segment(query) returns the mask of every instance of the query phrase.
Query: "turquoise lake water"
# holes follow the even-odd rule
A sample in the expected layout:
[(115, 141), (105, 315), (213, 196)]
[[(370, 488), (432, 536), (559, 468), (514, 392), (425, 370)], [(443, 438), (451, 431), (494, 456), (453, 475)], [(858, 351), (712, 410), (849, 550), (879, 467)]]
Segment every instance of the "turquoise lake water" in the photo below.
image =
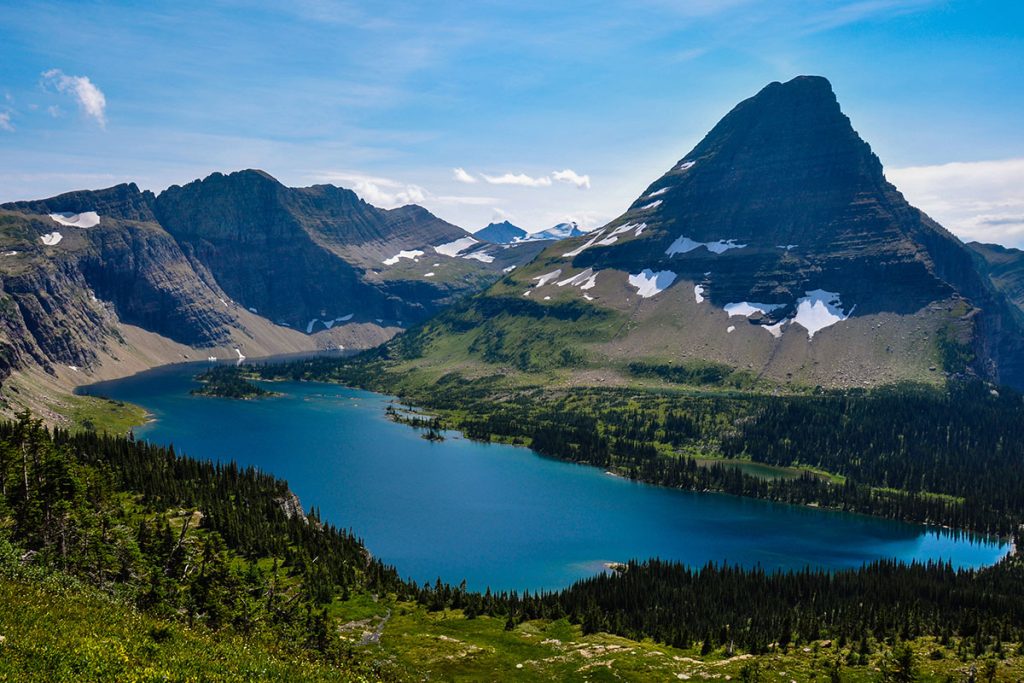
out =
[(982, 542), (919, 526), (861, 516), (765, 502), (719, 494), (683, 492), (640, 484), (605, 474), (599, 469), (546, 459), (525, 448), (472, 442), (453, 433), (445, 442), (430, 443), (409, 427), (389, 421), (384, 413), (389, 397), (332, 385), (282, 382), (266, 386), (285, 395), (255, 402), (190, 396), (193, 375), (206, 365), (164, 367), (125, 379), (91, 386), (83, 392), (138, 403), (153, 413), (154, 421), (136, 431), (137, 437), (173, 446), (188, 455), (255, 466), (286, 479), (307, 508), (315, 504), (325, 520), (354, 531), (374, 554), (415, 580), (467, 581), (469, 589), (555, 589), (602, 570), (605, 562), (657, 556), (699, 566), (711, 561), (776, 568), (853, 567), (878, 558), (950, 560), (955, 566), (979, 566), (995, 562), (1009, 549), (1002, 543)]

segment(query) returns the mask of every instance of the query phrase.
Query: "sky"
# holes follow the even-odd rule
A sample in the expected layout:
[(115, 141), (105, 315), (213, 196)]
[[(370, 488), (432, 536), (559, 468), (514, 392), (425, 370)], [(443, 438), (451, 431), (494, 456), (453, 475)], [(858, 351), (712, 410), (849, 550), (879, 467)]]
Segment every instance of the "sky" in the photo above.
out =
[(725, 112), (770, 82), (812, 73), (829, 77), (844, 110), (885, 164), (888, 177), (916, 204), (962, 238), (1024, 246), (1024, 3), (993, 0), (708, 0), (400, 2), (185, 0), (174, 2), (44, 2), (0, 0), (0, 202), (131, 181), (154, 192), (220, 171), (259, 167), (292, 187), (327, 182), (351, 188), (370, 203), (387, 208), (413, 202), (470, 231), (504, 218), (533, 232), (570, 219), (594, 228), (622, 213), (643, 190), (689, 151)]

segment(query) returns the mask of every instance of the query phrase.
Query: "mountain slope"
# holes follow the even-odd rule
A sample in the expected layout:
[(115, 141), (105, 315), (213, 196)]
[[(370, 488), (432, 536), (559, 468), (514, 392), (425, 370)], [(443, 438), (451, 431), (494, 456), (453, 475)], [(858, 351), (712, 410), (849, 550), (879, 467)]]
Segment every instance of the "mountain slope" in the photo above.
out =
[(529, 260), (541, 247), (496, 245), (472, 239), (466, 232), (413, 205), (386, 211), (366, 204), (350, 191), (331, 186), (288, 189), (261, 171), (245, 171), (225, 176), (220, 174), (154, 195), (130, 183), (96, 191), (77, 191), (42, 200), (10, 203), (0, 209), (0, 384), (16, 371), (42, 372), (18, 386), (4, 387), (0, 406), (6, 413), (25, 406), (52, 417), (47, 400), (76, 384), (137, 371), (161, 363), (216, 357), (222, 359), (333, 348), (367, 348), (386, 341), (406, 324), (424, 319), (458, 297), (482, 289), (500, 277), (502, 271)]
[(193, 259), (204, 266), (231, 297), (277, 322), (310, 332), (350, 320), (399, 324), (422, 321), (458, 296), (480, 289), (497, 278), (505, 262), (484, 251), (489, 246), (416, 205), (386, 211), (369, 205), (351, 191), (328, 185), (289, 189), (263, 172), (249, 170), (226, 175), (216, 174), (184, 186), (169, 188), (155, 199), (155, 212), (160, 222)]
[(988, 277), (995, 288), (1002, 293), (1018, 308), (1024, 311), (1024, 251), (995, 244), (988, 244), (976, 242), (970, 242), (966, 246), (976, 255), (980, 271)]
[[(505, 363), (532, 370), (562, 366), (614, 369), (631, 362), (722, 364), (774, 382), (835, 386), (869, 385), (903, 380), (939, 382), (944, 368), (954, 373), (969, 369), (995, 381), (1024, 384), (1019, 327), (1010, 305), (977, 270), (970, 252), (953, 236), (908, 203), (885, 178), (881, 163), (843, 115), (827, 79), (801, 76), (785, 84), (774, 83), (733, 108), (695, 148), (655, 182), (621, 216), (597, 231), (550, 245), (534, 262), (496, 284), (484, 295), (442, 316), (408, 344), (429, 363), (443, 364), (440, 353), (469, 358), (467, 365)], [(466, 328), (475, 319), (486, 332)], [(496, 349), (496, 338), (515, 355)]]

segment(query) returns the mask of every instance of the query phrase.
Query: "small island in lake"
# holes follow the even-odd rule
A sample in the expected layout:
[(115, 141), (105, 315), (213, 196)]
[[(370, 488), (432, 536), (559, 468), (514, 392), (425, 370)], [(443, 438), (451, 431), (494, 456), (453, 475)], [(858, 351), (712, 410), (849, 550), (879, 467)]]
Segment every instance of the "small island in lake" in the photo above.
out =
[(267, 390), (257, 385), (234, 367), (217, 367), (199, 374), (195, 378), (202, 385), (191, 390), (191, 395), (218, 397), (247, 400), (273, 397), (281, 395), (279, 393)]

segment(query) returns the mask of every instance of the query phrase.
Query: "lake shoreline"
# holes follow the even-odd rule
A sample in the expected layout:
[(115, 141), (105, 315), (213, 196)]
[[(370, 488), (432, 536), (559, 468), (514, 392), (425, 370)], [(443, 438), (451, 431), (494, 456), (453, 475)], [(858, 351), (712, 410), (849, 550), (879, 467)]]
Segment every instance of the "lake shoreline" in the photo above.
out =
[[(720, 491), (696, 491), (644, 482), (629, 477), (628, 473), (614, 472), (585, 463), (581, 463), (536, 452), (527, 446), (471, 439), (458, 431), (452, 431), (446, 443), (429, 445), (437, 450), (428, 451), (429, 458), (420, 465), (433, 470), (435, 465), (442, 466), (442, 462), (434, 463), (436, 457), (444, 460), (448, 451), (447, 444), (476, 444), (476, 447), (466, 447), (461, 450), (473, 460), (460, 460), (447, 477), (462, 477), (477, 470), (487, 470), (496, 455), (499, 461), (506, 460), (509, 456), (499, 454), (505, 451), (482, 453), (479, 448), (495, 448), (502, 449), (515, 445), (514, 452), (523, 454), (514, 458), (519, 464), (507, 472), (514, 478), (537, 468), (529, 463), (534, 459), (554, 463), (560, 466), (577, 465), (588, 465), (582, 469), (593, 474), (588, 474), (583, 480), (596, 476), (603, 480), (617, 482), (614, 495), (603, 499), (617, 502), (637, 495), (644, 497), (664, 495), (655, 492), (663, 492), (672, 496), (683, 494), (685, 498), (675, 499), (679, 503), (671, 503), (672, 509), (685, 509), (687, 505), (703, 507), (709, 505), (731, 509), (735, 505), (727, 501), (735, 501), (739, 508), (757, 511), (755, 520), (770, 511), (772, 515), (780, 514), (784, 516), (799, 513), (802, 519), (802, 511), (812, 512), (816, 509), (812, 506), (731, 494), (705, 497), (705, 493), (724, 493)], [(361, 410), (372, 410), (372, 416), (365, 416), (360, 419), (371, 424), (377, 421), (390, 425), (394, 423), (386, 416), (386, 404), (395, 399), (389, 395), (346, 387), (340, 383), (307, 381), (301, 380), (293, 383), (294, 388), (287, 391), (285, 396), (265, 403), (274, 404), (281, 409), (288, 409), (289, 397), (294, 405), (304, 404), (316, 407), (318, 417), (305, 431), (316, 433), (329, 426), (339, 415), (350, 411), (346, 406), (357, 407)], [(966, 532), (958, 532), (930, 524), (912, 523), (859, 513), (825, 508), (817, 509), (830, 515), (828, 519), (845, 520), (844, 524), (865, 525), (865, 528), (880, 528), (917, 529), (917, 534), (926, 534), (920, 538), (935, 538), (938, 546), (953, 548), (955, 543), (979, 542), (996, 553), (979, 562), (972, 562), (969, 566), (980, 567), (999, 562), (1006, 554), (1005, 544), (999, 539), (988, 538)], [(175, 416), (162, 408), (150, 413), (160, 417), (159, 421), (150, 420), (138, 438), (150, 438), (145, 431), (163, 432), (167, 438), (159, 443), (173, 443), (180, 452), (189, 453), (197, 457), (239, 462), (238, 457), (230, 455), (246, 449), (241, 446), (224, 449), (193, 441), (193, 445), (189, 446), (188, 438), (196, 439), (196, 435), (176, 431)], [(298, 482), (289, 464), (289, 459), (283, 456), (289, 449), (273, 451), (272, 457), (265, 457), (261, 462), (243, 461), (238, 464), (256, 466), (268, 472), (272, 472), (288, 480), (293, 489), (306, 501), (321, 508), (329, 507), (333, 502), (330, 498), (332, 493)], [(173, 368), (161, 367), (136, 375), (136, 385), (141, 375), (144, 385), (146, 378), (177, 377), (180, 388), (176, 401), (181, 405), (188, 405), (190, 401), (202, 401), (188, 396), (187, 387), (194, 384), (194, 374), (206, 365), (201, 362), (184, 367), (180, 364)], [(262, 427), (260, 416), (279, 409), (265, 405), (260, 408), (260, 401), (216, 401), (216, 412), (208, 417), (215, 421), (214, 415), (224, 413), (246, 417)], [(381, 537), (369, 525), (359, 522), (357, 517), (346, 514), (341, 514), (334, 519), (348, 527), (358, 529), (360, 535), (368, 539), (375, 555), (403, 568), (406, 564), (388, 553), (385, 543), (383, 549), (379, 549), (375, 541)], [(800, 566), (833, 567), (837, 570), (851, 565), (844, 564), (830, 565), (813, 556), (807, 556), (807, 560), (802, 559), (804, 550), (786, 559), (785, 553), (773, 559), (767, 558), (751, 561), (768, 567), (784, 570)], [(633, 551), (601, 552), (605, 556), (642, 559), (649, 556), (666, 556), (664, 552), (651, 545), (651, 551)], [(579, 483), (575, 478), (569, 479), (556, 478), (552, 496), (557, 499), (568, 493)], [(148, 407), (154, 402), (145, 399), (150, 395), (160, 408), (159, 394), (146, 394), (136, 393), (133, 401)], [(864, 562), (890, 557), (902, 562), (912, 561), (909, 557), (904, 558), (901, 551), (894, 551), (893, 555), (884, 554), (873, 558), (864, 558)], [(735, 550), (720, 558), (726, 561), (741, 561), (745, 551)], [(396, 429), (414, 436), (415, 441), (427, 444), (425, 440), (420, 439), (416, 429), (403, 429), (396, 425)], [(105, 383), (90, 385), (82, 391), (100, 391), (107, 394)], [(395, 495), (405, 496), (409, 493), (405, 487), (399, 487), (394, 494), (389, 494), (382, 499), (392, 500)], [(407, 576), (421, 580), (426, 577), (411, 565)], [(776, 533), (801, 535), (795, 529), (789, 529), (786, 523)], [(564, 587), (573, 581), (546, 583), (543, 588)], [(379, 450), (383, 436), (373, 437), (373, 448)], [(945, 558), (948, 551), (944, 550), (932, 555), (932, 559)], [(824, 527), (831, 527), (831, 522), (824, 518), (820, 521)], [(290, 382), (272, 383), (277, 388)], [(701, 564), (707, 559), (699, 559), (694, 566)], [(418, 481), (408, 485), (415, 487), (421, 485)], [(204, 406), (203, 414), (208, 413), (209, 406)], [(347, 432), (343, 432), (346, 436), (339, 436), (343, 441), (347, 439)], [(607, 534), (610, 526), (599, 533)], [(923, 561), (928, 555), (917, 555)], [(299, 428), (300, 423), (296, 422), (293, 428)], [(524, 454), (530, 460), (522, 461)], [(126, 398), (121, 391), (120, 399)], [(938, 541), (944, 537), (949, 541)], [(802, 544), (805, 539), (797, 538)], [(791, 509), (795, 513), (785, 513)], [(501, 572), (512, 571), (508, 568)], [(460, 519), (459, 524), (465, 523)]]

